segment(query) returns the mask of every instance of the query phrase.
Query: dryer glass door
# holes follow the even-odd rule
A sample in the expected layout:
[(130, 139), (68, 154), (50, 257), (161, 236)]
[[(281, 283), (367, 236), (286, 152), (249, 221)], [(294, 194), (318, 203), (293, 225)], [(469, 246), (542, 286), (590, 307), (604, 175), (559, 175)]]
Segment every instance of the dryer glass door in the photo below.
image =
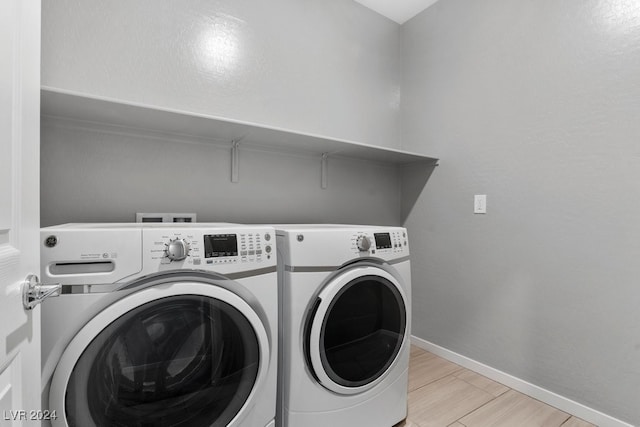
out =
[[(363, 391), (377, 384), (387, 372), (397, 357), (406, 336), (406, 311), (405, 300), (399, 284), (393, 277), (380, 270), (374, 269), (363, 269), (339, 278), (324, 289), (319, 296), (316, 310), (308, 329), (309, 351), (308, 356), (316, 374), (322, 384), (333, 391), (350, 394)], [(363, 274), (373, 272), (377, 274)]]
[(66, 389), (65, 412), (68, 425), (73, 426), (212, 426), (226, 426), (236, 415), (245, 403), (255, 383), (260, 362), (259, 342), (252, 325), (240, 311), (224, 301), (201, 295), (176, 295), (145, 303), (125, 313), (99, 332), (82, 353), (70, 374)]

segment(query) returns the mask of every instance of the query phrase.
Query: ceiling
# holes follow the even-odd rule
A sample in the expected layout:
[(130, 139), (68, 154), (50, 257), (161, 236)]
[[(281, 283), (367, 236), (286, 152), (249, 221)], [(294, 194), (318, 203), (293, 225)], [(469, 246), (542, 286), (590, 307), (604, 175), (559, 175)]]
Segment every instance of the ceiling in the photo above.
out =
[(400, 24), (402, 24), (439, 0), (353, 0)]

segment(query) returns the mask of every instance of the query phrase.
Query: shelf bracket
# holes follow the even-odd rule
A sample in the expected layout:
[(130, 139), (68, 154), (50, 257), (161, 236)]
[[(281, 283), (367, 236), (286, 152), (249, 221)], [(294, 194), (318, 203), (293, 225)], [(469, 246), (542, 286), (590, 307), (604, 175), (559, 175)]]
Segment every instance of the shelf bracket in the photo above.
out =
[(239, 183), (239, 146), (240, 142), (236, 140), (232, 141), (231, 156), (231, 183)]
[(321, 163), (321, 188), (323, 189), (327, 189), (328, 183), (328, 153), (324, 153), (322, 154)]

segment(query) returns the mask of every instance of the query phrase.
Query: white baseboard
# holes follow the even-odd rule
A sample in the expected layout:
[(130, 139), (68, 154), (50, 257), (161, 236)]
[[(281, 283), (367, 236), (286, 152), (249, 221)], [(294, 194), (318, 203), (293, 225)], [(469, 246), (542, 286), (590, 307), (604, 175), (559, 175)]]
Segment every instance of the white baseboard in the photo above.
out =
[(450, 361), (480, 374), (493, 380), (575, 416), (596, 425), (600, 427), (634, 427), (634, 426), (552, 392), (518, 378), (432, 343), (412, 335), (412, 344)]

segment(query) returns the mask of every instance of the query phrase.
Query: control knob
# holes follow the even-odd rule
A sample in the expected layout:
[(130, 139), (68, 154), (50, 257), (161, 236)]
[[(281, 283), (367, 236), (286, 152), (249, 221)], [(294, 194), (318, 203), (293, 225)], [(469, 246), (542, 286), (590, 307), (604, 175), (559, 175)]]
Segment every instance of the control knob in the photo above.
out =
[(366, 236), (362, 235), (357, 237), (356, 245), (359, 251), (364, 252), (369, 250), (371, 246), (371, 242), (369, 238)]
[(172, 261), (179, 261), (185, 259), (188, 255), (190, 251), (190, 245), (185, 239), (180, 239), (170, 240), (165, 251), (167, 257)]

